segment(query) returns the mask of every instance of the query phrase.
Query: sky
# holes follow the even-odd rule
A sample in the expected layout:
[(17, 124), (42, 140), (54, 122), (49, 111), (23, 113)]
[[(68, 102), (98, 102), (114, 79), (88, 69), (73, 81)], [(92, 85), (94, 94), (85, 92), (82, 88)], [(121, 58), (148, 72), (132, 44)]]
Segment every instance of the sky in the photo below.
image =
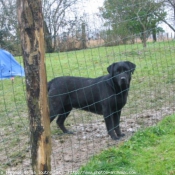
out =
[(88, 25), (88, 27), (89, 27), (91, 31), (99, 30), (103, 23), (101, 20), (103, 19), (101, 17), (100, 19), (97, 15), (99, 12), (99, 7), (102, 7), (103, 5), (104, 0), (83, 0), (78, 4), (77, 5), (77, 9), (80, 16), (83, 16), (83, 20), (85, 20)]
[(84, 3), (85, 8), (84, 9), (86, 13), (91, 13), (89, 14), (96, 13), (99, 11), (98, 8), (103, 6), (103, 4), (104, 0), (87, 0), (86, 3)]
[(103, 6), (103, 4), (104, 0), (80, 0), (76, 5), (76, 11), (77, 9), (79, 13), (82, 14), (82, 13), (91, 14), (91, 15), (99, 12), (98, 8)]

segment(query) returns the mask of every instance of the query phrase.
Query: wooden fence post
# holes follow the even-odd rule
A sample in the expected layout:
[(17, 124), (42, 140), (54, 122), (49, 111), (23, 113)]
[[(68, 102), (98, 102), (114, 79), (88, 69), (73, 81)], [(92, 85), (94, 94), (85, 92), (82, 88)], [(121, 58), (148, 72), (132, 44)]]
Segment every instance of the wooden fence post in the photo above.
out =
[(30, 136), (31, 144), (31, 149), (32, 167), (34, 174), (50, 174), (51, 172), (50, 158), (51, 152), (50, 122), (49, 117), (49, 111), (47, 103), (47, 82), (45, 66), (44, 55), (45, 54), (44, 47), (43, 19), (42, 10), (42, 5), (41, 0), (17, 0), (18, 19), (21, 36), (22, 53), (23, 55), (24, 63), (26, 78), (26, 84), (27, 98), (29, 114), (30, 125), (31, 137)]

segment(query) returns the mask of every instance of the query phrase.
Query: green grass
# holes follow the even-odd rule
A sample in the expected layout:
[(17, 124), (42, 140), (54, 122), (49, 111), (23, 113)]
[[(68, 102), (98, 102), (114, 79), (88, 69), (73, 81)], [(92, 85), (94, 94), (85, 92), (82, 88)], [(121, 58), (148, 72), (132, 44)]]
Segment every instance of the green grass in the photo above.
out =
[[(175, 66), (175, 41), (165, 41), (167, 42), (148, 43), (148, 47), (143, 49), (142, 44), (124, 45), (113, 47), (104, 47), (75, 51), (59, 53), (46, 54), (45, 60), (46, 58), (47, 77), (48, 81), (55, 77), (65, 75), (92, 77), (101, 76), (107, 74), (107, 67), (114, 62), (125, 60), (134, 62), (137, 66), (133, 76), (127, 104), (122, 112), (122, 116), (130, 117), (133, 114), (141, 114), (143, 110), (160, 110), (164, 107), (173, 107), (175, 102), (175, 72), (174, 74)], [(0, 166), (4, 169), (9, 165), (14, 166), (21, 162), (21, 157), (23, 158), (29, 156), (28, 151), (28, 146), (29, 124), (27, 116), (27, 108), (25, 86), (25, 79), (16, 77), (13, 84), (11, 80), (6, 80), (0, 81), (0, 132), (1, 136), (0, 143), (0, 161), (3, 162)], [(52, 135), (56, 134), (60, 131), (55, 127), (52, 127)], [(67, 123), (68, 125), (75, 122), (70, 118)], [(21, 63), (21, 57), (15, 57)], [(76, 120), (81, 123), (81, 114), (80, 118)], [(89, 118), (96, 118), (89, 115)]]
[(171, 175), (175, 174), (175, 148), (174, 150), (175, 144), (175, 115), (167, 117), (157, 125), (138, 132), (128, 141), (121, 144), (117, 147), (113, 147), (109, 149), (104, 151), (98, 155), (93, 157), (88, 163), (79, 170), (81, 172), (98, 172), (103, 171), (110, 175), (113, 172), (118, 172), (118, 174), (126, 173), (124, 174), (131, 174), (132, 171), (134, 174), (147, 175)]

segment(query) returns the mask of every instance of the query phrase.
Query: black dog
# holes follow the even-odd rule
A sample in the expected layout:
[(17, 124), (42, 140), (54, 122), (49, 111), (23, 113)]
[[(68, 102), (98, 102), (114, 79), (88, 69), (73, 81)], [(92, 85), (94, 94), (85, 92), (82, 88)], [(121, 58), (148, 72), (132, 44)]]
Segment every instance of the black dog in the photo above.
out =
[(96, 78), (88, 78), (65, 76), (56, 78), (52, 80), (48, 83), (48, 90), (50, 113), (50, 117), (51, 123), (58, 114), (57, 124), (64, 133), (72, 133), (65, 128), (64, 123), (65, 120), (73, 108), (77, 108), (105, 116), (104, 117), (108, 133), (114, 141), (120, 137), (125, 135), (121, 133), (119, 125), (120, 120), (121, 110), (127, 102), (127, 98), (131, 79), (131, 73), (133, 73), (135, 69), (136, 65), (128, 61), (114, 63), (107, 68), (109, 75), (103, 76)]

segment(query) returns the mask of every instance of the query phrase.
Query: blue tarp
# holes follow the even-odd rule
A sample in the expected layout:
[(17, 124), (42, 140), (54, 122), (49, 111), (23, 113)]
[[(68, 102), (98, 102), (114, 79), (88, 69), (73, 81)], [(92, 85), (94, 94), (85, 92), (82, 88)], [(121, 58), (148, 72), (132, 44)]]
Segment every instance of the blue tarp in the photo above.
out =
[(24, 77), (25, 75), (23, 67), (20, 65), (10, 53), (4, 50), (0, 49), (0, 80), (5, 79), (11, 78), (16, 76), (20, 76)]

